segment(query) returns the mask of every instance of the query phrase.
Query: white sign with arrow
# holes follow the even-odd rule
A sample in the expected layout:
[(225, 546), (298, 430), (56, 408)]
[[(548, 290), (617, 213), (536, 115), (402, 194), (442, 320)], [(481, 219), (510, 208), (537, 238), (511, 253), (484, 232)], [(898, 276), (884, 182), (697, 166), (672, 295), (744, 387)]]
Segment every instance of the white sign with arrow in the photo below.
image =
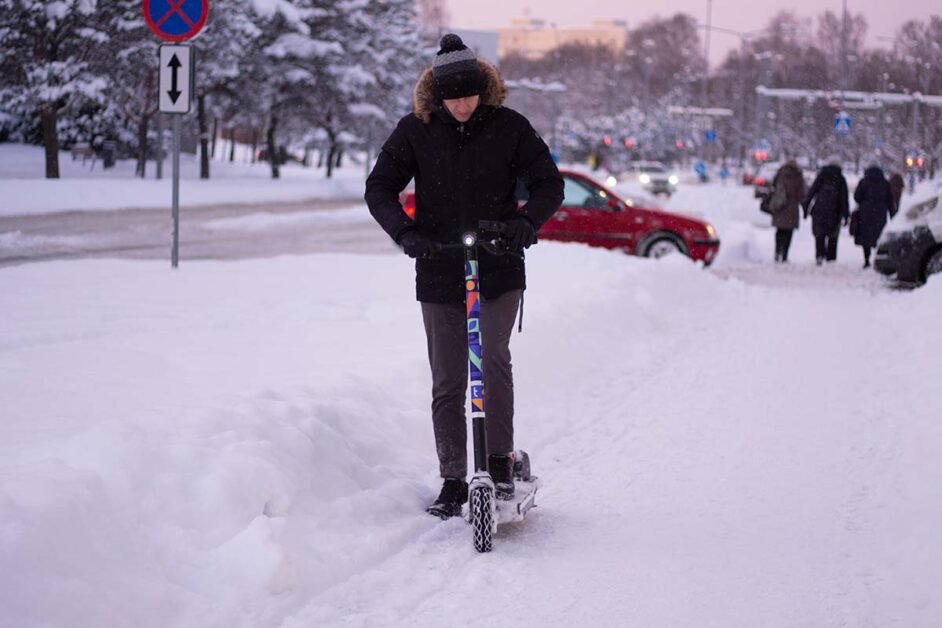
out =
[(159, 111), (165, 113), (189, 113), (191, 105), (192, 89), (194, 78), (194, 59), (191, 45), (160, 45), (159, 50), (160, 65), (159, 70)]

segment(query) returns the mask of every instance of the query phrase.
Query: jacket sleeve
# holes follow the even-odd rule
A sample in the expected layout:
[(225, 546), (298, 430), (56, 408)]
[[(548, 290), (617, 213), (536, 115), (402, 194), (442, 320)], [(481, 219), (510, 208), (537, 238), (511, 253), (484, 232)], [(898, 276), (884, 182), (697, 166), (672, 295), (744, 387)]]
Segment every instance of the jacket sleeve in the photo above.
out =
[(841, 216), (846, 219), (849, 218), (849, 192), (847, 183), (845, 178), (841, 177), (840, 183), (841, 197)]
[(821, 184), (821, 176), (822, 175), (818, 174), (813, 182), (804, 199), (802, 205), (805, 211), (809, 211), (811, 203), (815, 195), (816, 195)]
[(529, 220), (537, 230), (558, 210), (563, 200), (563, 181), (545, 143), (528, 121), (524, 120), (525, 128), (517, 145), (513, 157), (512, 162), (516, 176), (523, 182), (529, 193), (529, 199), (519, 212)]
[(399, 200), (399, 195), (416, 173), (416, 159), (408, 136), (407, 127), (409, 116), (400, 120), (397, 127), (384, 144), (378, 156), (377, 161), (366, 182), (365, 199), (372, 216), (394, 241), (398, 241), (399, 236), (405, 231), (415, 227), (415, 223), (406, 215)]

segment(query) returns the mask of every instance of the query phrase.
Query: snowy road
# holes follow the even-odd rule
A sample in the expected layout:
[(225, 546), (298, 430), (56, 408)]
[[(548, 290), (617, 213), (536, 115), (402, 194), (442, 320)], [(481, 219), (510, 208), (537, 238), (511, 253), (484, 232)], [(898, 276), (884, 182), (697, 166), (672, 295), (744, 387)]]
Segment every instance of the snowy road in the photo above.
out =
[[(181, 209), (180, 234), (180, 261), (203, 259), (241, 259), (328, 251), (375, 252), (391, 246), (387, 238), (376, 228), (362, 202), (337, 200), (222, 205)], [(141, 259), (170, 259), (172, 221), (169, 209), (130, 209), (102, 211), (76, 211), (14, 216), (0, 216), (0, 266), (30, 262), (97, 257)]]

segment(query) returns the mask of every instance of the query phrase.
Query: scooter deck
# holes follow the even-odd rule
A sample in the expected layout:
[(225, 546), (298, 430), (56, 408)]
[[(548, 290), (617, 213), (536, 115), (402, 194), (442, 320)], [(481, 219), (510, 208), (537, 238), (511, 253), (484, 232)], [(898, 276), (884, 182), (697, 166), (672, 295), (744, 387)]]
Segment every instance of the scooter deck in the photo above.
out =
[(529, 510), (535, 506), (535, 498), (537, 491), (542, 485), (541, 479), (531, 475), (530, 481), (515, 480), (515, 497), (509, 500), (496, 500), (497, 510), (497, 523), (501, 524), (522, 521)]

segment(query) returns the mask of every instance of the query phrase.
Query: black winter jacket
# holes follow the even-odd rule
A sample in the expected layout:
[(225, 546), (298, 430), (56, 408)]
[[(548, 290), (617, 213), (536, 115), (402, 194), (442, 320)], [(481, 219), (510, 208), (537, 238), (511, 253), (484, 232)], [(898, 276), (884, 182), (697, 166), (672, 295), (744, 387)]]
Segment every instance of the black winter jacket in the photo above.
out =
[(896, 214), (895, 204), (891, 187), (880, 168), (875, 166), (866, 169), (863, 177), (858, 184), (854, 194), (855, 201), (859, 204), (859, 221), (855, 238), (855, 243), (862, 246), (875, 247), (889, 216), (891, 217)]
[(815, 236), (832, 235), (839, 231), (841, 220), (849, 218), (849, 195), (846, 181), (839, 165), (825, 165), (819, 172), (802, 204), (806, 212), (810, 211), (812, 218), (812, 231)]
[[(471, 119), (462, 125), (432, 96), (430, 69), (423, 74), (416, 87), (412, 113), (402, 118), (384, 146), (366, 183), (366, 201), (374, 218), (395, 241), (408, 229), (417, 229), (439, 243), (459, 243), (463, 231), (476, 228), (479, 220), (507, 220), (522, 214), (537, 230), (557, 211), (563, 199), (563, 182), (545, 143), (521, 114), (502, 106), (506, 91), (497, 71), (484, 61), (479, 61), (488, 78), (487, 88)], [(463, 302), (465, 297), (463, 252), (454, 248), (429, 259), (416, 259), (416, 296), (419, 301), (434, 303)], [(525, 268), (523, 260), (513, 256), (493, 256), (479, 250), (480, 287), (483, 298), (493, 298), (513, 289), (525, 289)], [(404, 213), (398, 195), (415, 177), (416, 209), (414, 222)], [(529, 200), (518, 212), (515, 190), (518, 177), (529, 189)]]

